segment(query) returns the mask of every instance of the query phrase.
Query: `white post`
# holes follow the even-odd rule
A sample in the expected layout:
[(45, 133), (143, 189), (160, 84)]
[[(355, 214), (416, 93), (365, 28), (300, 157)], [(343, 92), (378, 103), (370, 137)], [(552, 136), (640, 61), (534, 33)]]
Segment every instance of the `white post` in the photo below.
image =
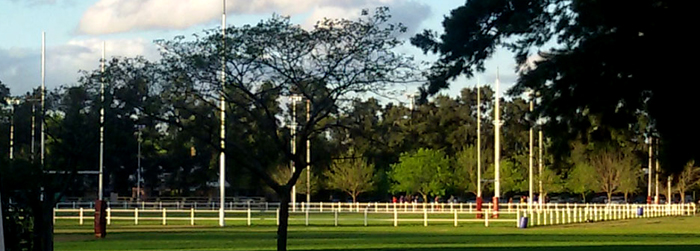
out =
[(166, 208), (162, 208), (162, 225), (166, 225), (167, 222), (166, 221), (167, 215), (166, 210), (167, 210)]
[(193, 227), (195, 224), (195, 210), (194, 208), (190, 208), (190, 222)]
[(338, 214), (339, 210), (336, 210), (334, 213), (334, 222), (335, 226), (338, 226)]
[[(534, 162), (533, 141), (534, 136), (533, 138), (534, 133), (533, 132), (533, 127), (531, 123), (529, 133), (529, 194), (527, 204), (528, 202), (528, 210), (532, 211), (533, 195), (534, 195), (533, 190), (533, 176), (534, 178), (533, 169)], [(530, 106), (530, 112), (532, 113), (534, 110), (534, 102), (533, 104), (534, 96), (534, 91), (531, 95)]]
[[(221, 227), (225, 226), (225, 185), (226, 181), (225, 174), (225, 132), (226, 128), (225, 123), (225, 100), (224, 96), (225, 94), (224, 90), (226, 78), (226, 72), (225, 55), (222, 58), (222, 66), (221, 79), (222, 83), (220, 97), (220, 112), (221, 116), (220, 121), (220, 148), (221, 148), (219, 164), (220, 164), (219, 173), (220, 177), (219, 184), (220, 191), (219, 224)], [(222, 20), (222, 44), (225, 49), (225, 43), (226, 13), (226, 1), (222, 0), (223, 5)]]
[[(103, 159), (104, 153), (104, 119), (105, 111), (104, 109), (105, 105), (104, 101), (105, 83), (104, 77), (105, 71), (105, 43), (103, 40), (102, 47), (101, 74), (100, 99), (101, 104), (100, 109), (100, 128), (99, 157), (98, 198), (99, 202), (103, 200), (103, 171), (104, 163)], [(42, 135), (43, 131), (44, 124), (42, 121)], [(43, 145), (42, 141), (42, 154), (43, 154)], [(42, 140), (43, 142), (43, 134), (42, 136)], [(42, 157), (42, 163), (43, 161), (43, 156)]]
[[(311, 199), (310, 192), (310, 179), (311, 173), (310, 168), (311, 170), (310, 161), (311, 163), (310, 141), (307, 134), (306, 147), (306, 158), (307, 166), (306, 164), (307, 170), (307, 178), (306, 189), (307, 187), (306, 194), (306, 201), (308, 205), (311, 201), (309, 200)], [(307, 125), (309, 125), (310, 119), (310, 99), (306, 99), (306, 113)]]
[(484, 217), (485, 215), (485, 222), (484, 220), (485, 227), (488, 227), (489, 225), (489, 221), (488, 223), (489, 216), (488, 211), (490, 210), (485, 210)]
[[(41, 137), (40, 142), (41, 146), (40, 155), (40, 163), (43, 169), (44, 164), (45, 148), (45, 117), (44, 119), (45, 111), (45, 32), (42, 32), (42, 38), (41, 61), (41, 122)], [(101, 192), (100, 194), (100, 201), (101, 199)]]
[(649, 204), (651, 203), (652, 193), (652, 171), (653, 167), (652, 160), (653, 156), (652, 145), (653, 140), (651, 139), (653, 138), (649, 138), (649, 142), (648, 165), (648, 180), (647, 203)]
[(428, 221), (427, 210), (424, 209), (424, 226), (428, 226)]
[(481, 182), (481, 169), (482, 171), (481, 162), (481, 108), (481, 104), (480, 85), (478, 77), (477, 80), (477, 197), (482, 199)]
[(137, 225), (138, 225), (139, 221), (138, 219), (139, 217), (139, 211), (138, 206), (136, 209), (135, 207), (134, 216), (134, 224)]
[(107, 225), (111, 225), (111, 208), (107, 208), (106, 210), (107, 216), (106, 214)]
[[(247, 225), (250, 226), (251, 226), (251, 210), (250, 206), (247, 210)], [(308, 210), (307, 212), (307, 223), (308, 221)], [(308, 226), (308, 223), (307, 224)]]
[(395, 206), (394, 209), (394, 227), (397, 227), (398, 225), (398, 214)]
[(494, 190), (494, 197), (492, 201), (494, 213), (494, 217), (498, 215), (498, 204), (500, 196), (500, 159), (501, 151), (500, 142), (501, 126), (502, 124), (500, 114), (500, 81), (497, 76), (495, 87), (495, 113), (494, 124), (495, 130), (494, 137), (495, 143), (494, 148), (494, 163), (495, 167)]
[(280, 219), (279, 214), (280, 210), (279, 207), (276, 211), (276, 224), (278, 227), (280, 223), (279, 222), (279, 217)]
[(454, 226), (457, 227), (458, 225), (458, 213), (455, 209), (455, 211), (453, 211), (454, 215)]
[(83, 225), (84, 223), (84, 209), (81, 207), (79, 210), (79, 225)]
[(367, 226), (368, 224), (368, 209), (366, 208), (364, 212), (364, 226)]
[(309, 213), (308, 208), (305, 208), (305, 225), (308, 226), (309, 224)]
[[(657, 156), (656, 160), (655, 177), (655, 200), (654, 204), (656, 204), (658, 205), (660, 201), (659, 198), (659, 161)], [(656, 150), (658, 153), (658, 138), (657, 141), (657, 150)]]

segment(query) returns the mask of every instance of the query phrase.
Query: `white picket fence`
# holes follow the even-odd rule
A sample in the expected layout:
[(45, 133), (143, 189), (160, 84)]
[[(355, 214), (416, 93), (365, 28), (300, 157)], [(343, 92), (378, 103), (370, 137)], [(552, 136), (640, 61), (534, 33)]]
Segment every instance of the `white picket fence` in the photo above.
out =
[[(290, 224), (294, 225), (301, 221), (308, 226), (312, 220), (316, 224), (331, 224), (338, 226), (341, 222), (352, 222), (366, 226), (373, 225), (392, 224), (397, 227), (403, 223), (422, 222), (424, 226), (435, 223), (451, 223), (458, 227), (460, 223), (475, 222), (487, 226), (491, 223), (498, 222), (519, 225), (519, 219), (528, 217), (528, 226), (538, 226), (627, 219), (685, 215), (695, 215), (696, 209), (695, 204), (650, 205), (646, 204), (554, 204), (534, 205), (531, 209), (525, 204), (501, 204), (498, 212), (493, 211), (491, 203), (484, 203), (481, 211), (477, 211), (474, 203), (378, 203), (302, 203), (290, 206)], [(175, 222), (188, 222), (191, 226), (205, 221), (214, 222), (218, 221), (218, 209), (197, 209), (193, 207), (185, 209), (163, 207), (155, 209), (151, 208), (113, 208), (109, 207), (106, 212), (107, 224), (118, 221), (136, 224), (146, 221), (152, 225), (154, 221), (164, 225)], [(245, 225), (279, 223), (279, 207), (263, 206), (250, 204), (244, 209), (225, 210), (225, 220), (245, 222)], [(54, 220), (74, 220), (81, 225), (93, 220), (94, 209), (88, 208), (55, 208), (54, 213)], [(640, 216), (639, 209), (643, 210)]]

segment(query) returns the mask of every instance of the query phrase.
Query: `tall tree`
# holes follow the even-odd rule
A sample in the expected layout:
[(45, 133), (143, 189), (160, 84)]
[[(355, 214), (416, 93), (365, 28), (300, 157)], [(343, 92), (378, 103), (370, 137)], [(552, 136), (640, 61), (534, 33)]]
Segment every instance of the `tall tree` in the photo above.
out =
[[(478, 189), (478, 170), (477, 163), (478, 165), (477, 157), (476, 146), (470, 146), (458, 152), (454, 159), (454, 173), (452, 176), (452, 185), (460, 192), (465, 192), (477, 195)], [(481, 179), (493, 179), (493, 172), (489, 165), (485, 165), (490, 161), (485, 161), (483, 160), (490, 159), (490, 155), (488, 150), (482, 152), (483, 162), (481, 166)], [(482, 181), (481, 186), (482, 191), (486, 188), (486, 183)]]
[[(683, 74), (672, 73), (692, 71), (692, 67), (679, 61), (674, 53), (646, 53), (650, 47), (674, 48), (678, 45), (677, 40), (669, 39), (678, 35), (674, 27), (690, 22), (685, 11), (691, 7), (690, 2), (665, 0), (636, 1), (534, 0), (472, 0), (453, 10), (443, 21), (443, 35), (429, 30), (412, 37), (412, 43), (423, 50), (440, 56), (431, 69), (428, 84), (421, 89), (424, 97), (437, 93), (440, 89), (448, 87), (448, 81), (462, 75), (470, 78), (476, 72), (485, 70), (484, 64), (500, 47), (514, 52), (520, 77), (510, 93), (517, 96), (530, 89), (539, 91), (541, 104), (537, 107), (535, 113), (549, 119), (547, 131), (557, 142), (555, 149), (566, 149), (567, 141), (576, 139), (579, 133), (593, 129), (606, 127), (624, 129), (636, 123), (639, 111), (646, 111), (652, 120), (650, 133), (659, 133), (663, 142), (661, 156), (665, 168), (679, 171), (689, 159), (700, 159), (700, 153), (684, 146), (700, 141), (700, 133), (691, 127), (696, 123), (667, 111), (681, 107), (693, 107), (695, 92), (678, 92), (676, 85), (664, 84), (684, 82)], [(590, 115), (600, 116), (602, 122), (595, 126), (588, 121)], [(659, 66), (647, 62), (668, 62)], [(623, 16), (618, 13), (632, 13)]]
[(681, 203), (685, 202), (685, 192), (690, 189), (700, 184), (700, 167), (696, 166), (694, 161), (689, 161), (684, 167), (681, 173), (679, 173), (675, 180), (677, 181), (676, 185), (677, 189), (680, 194), (681, 198)]
[[(392, 85), (412, 80), (414, 68), (411, 58), (393, 51), (403, 43), (397, 36), (406, 31), (403, 25), (389, 23), (390, 16), (387, 8), (379, 8), (372, 14), (365, 10), (358, 20), (323, 19), (310, 30), (305, 30), (291, 22), (288, 18), (276, 16), (257, 24), (239, 27), (227, 26), (224, 41), (218, 30), (209, 30), (193, 41), (186, 41), (180, 38), (159, 42), (164, 50), (153, 84), (161, 90), (160, 97), (165, 100), (187, 99), (216, 107), (221, 93), (225, 100), (227, 115), (226, 120), (228, 128), (235, 127), (236, 131), (228, 131), (225, 150), (227, 158), (236, 160), (236, 166), (253, 174), (275, 191), (281, 202), (277, 244), (278, 250), (286, 250), (289, 202), (291, 189), (306, 167), (305, 154), (301, 151), (293, 153), (290, 148), (290, 135), (282, 124), (280, 104), (292, 95), (298, 95), (310, 101), (311, 112), (309, 121), (297, 117), (296, 135), (297, 145), (333, 126), (344, 126), (340, 124), (320, 123), (348, 106), (346, 100), (353, 95), (371, 92), (382, 92)], [(288, 181), (280, 183), (274, 180), (267, 171), (293, 160), (295, 169)], [(181, 124), (172, 114), (173, 104), (167, 112), (156, 115), (163, 121), (176, 126)], [(225, 68), (225, 84), (221, 84), (222, 80), (220, 71)], [(211, 116), (204, 113), (195, 116)]]
[(327, 184), (329, 188), (339, 190), (344, 192), (351, 196), (355, 203), (357, 200), (357, 196), (362, 193), (371, 191), (374, 187), (374, 175), (375, 169), (373, 164), (367, 162), (360, 156), (355, 155), (354, 151), (347, 152), (348, 153), (333, 161), (329, 170), (325, 171), (325, 177), (327, 177)]
[(609, 146), (596, 149), (589, 158), (590, 164), (595, 170), (597, 187), (598, 191), (605, 192), (607, 195), (609, 201), (613, 193), (622, 192), (621, 189), (622, 178), (626, 176), (628, 172), (632, 172), (636, 161), (632, 155), (616, 147), (611, 147)]
[(418, 193), (423, 197), (424, 201), (428, 202), (428, 196), (439, 196), (444, 195), (449, 183), (449, 179), (452, 174), (450, 167), (450, 161), (443, 151), (430, 149), (421, 148), (414, 152), (401, 154), (399, 162), (393, 165), (390, 174), (391, 179), (395, 182), (392, 190), (396, 192), (405, 192), (408, 194)]

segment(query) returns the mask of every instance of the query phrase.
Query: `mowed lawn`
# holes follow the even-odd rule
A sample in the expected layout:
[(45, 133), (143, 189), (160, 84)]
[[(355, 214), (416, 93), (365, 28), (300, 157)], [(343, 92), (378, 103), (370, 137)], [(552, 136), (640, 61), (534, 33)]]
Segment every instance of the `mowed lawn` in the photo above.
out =
[[(515, 228), (515, 224), (496, 224), (489, 227), (475, 224), (466, 224), (455, 227), (447, 224), (425, 227), (421, 225), (387, 226), (294, 226), (290, 227), (289, 242), (288, 249), (293, 250), (441, 250), (449, 251), (462, 250), (594, 250), (636, 251), (653, 250), (700, 250), (700, 217), (667, 217), (663, 218), (642, 219), (537, 227), (526, 229)], [(70, 222), (59, 222), (56, 227), (55, 250), (275, 250), (275, 226), (245, 226), (237, 225), (221, 228), (210, 225), (199, 226), (173, 225), (168, 226), (115, 224), (109, 227), (107, 238), (98, 240), (92, 235), (92, 222), (88, 221), (85, 226), (77, 226)]]

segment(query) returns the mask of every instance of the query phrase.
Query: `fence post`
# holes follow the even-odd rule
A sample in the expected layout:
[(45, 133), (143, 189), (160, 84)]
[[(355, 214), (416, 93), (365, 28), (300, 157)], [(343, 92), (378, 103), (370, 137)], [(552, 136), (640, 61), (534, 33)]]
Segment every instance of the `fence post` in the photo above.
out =
[(138, 219), (139, 215), (138, 210), (138, 206), (136, 209), (135, 207), (134, 216), (134, 224), (137, 225), (138, 225)]
[(368, 213), (369, 207), (365, 209), (364, 214), (364, 226), (368, 226)]
[(279, 222), (279, 218), (280, 208), (278, 207), (276, 211), (276, 224), (278, 227), (280, 223)]
[(458, 213), (455, 209), (455, 211), (453, 211), (454, 215), (454, 226), (457, 227), (458, 225)]
[(111, 225), (111, 208), (108, 207), (106, 210), (107, 216), (106, 215), (107, 225)]
[(339, 210), (336, 210), (334, 213), (334, 222), (335, 226), (338, 226), (338, 214)]
[[(251, 226), (251, 213), (250, 202), (249, 205), (247, 209), (247, 225), (250, 226)], [(308, 211), (307, 214), (308, 215)], [(308, 216), (306, 217), (308, 218)], [(308, 221), (308, 219), (306, 220)]]
[(396, 207), (394, 207), (394, 227), (397, 227), (398, 225), (398, 215)]
[(428, 226), (428, 219), (427, 210), (424, 209), (424, 226)]
[(166, 210), (167, 210), (166, 208), (162, 208), (162, 225), (166, 225), (167, 224), (166, 220), (167, 216)]
[(323, 204), (322, 200), (319, 204), (320, 213), (321, 212), (323, 212)]
[(486, 210), (484, 211), (485, 219), (484, 217), (485, 221), (484, 220), (485, 224), (485, 227), (488, 227), (489, 226), (488, 219), (489, 212), (488, 211), (490, 210)]
[[(79, 224), (82, 225), (84, 224), (84, 218), (83, 220), (84, 210), (81, 206), (79, 214)], [(55, 215), (54, 218), (55, 220)]]
[(195, 209), (193, 208), (189, 208), (191, 209), (190, 212), (190, 219), (191, 217), (190, 221), (192, 222), (190, 222), (193, 227), (195, 224)]
[(521, 213), (519, 209), (517, 209), (516, 212), (516, 228), (519, 227), (519, 223), (521, 219), (520, 214)]

